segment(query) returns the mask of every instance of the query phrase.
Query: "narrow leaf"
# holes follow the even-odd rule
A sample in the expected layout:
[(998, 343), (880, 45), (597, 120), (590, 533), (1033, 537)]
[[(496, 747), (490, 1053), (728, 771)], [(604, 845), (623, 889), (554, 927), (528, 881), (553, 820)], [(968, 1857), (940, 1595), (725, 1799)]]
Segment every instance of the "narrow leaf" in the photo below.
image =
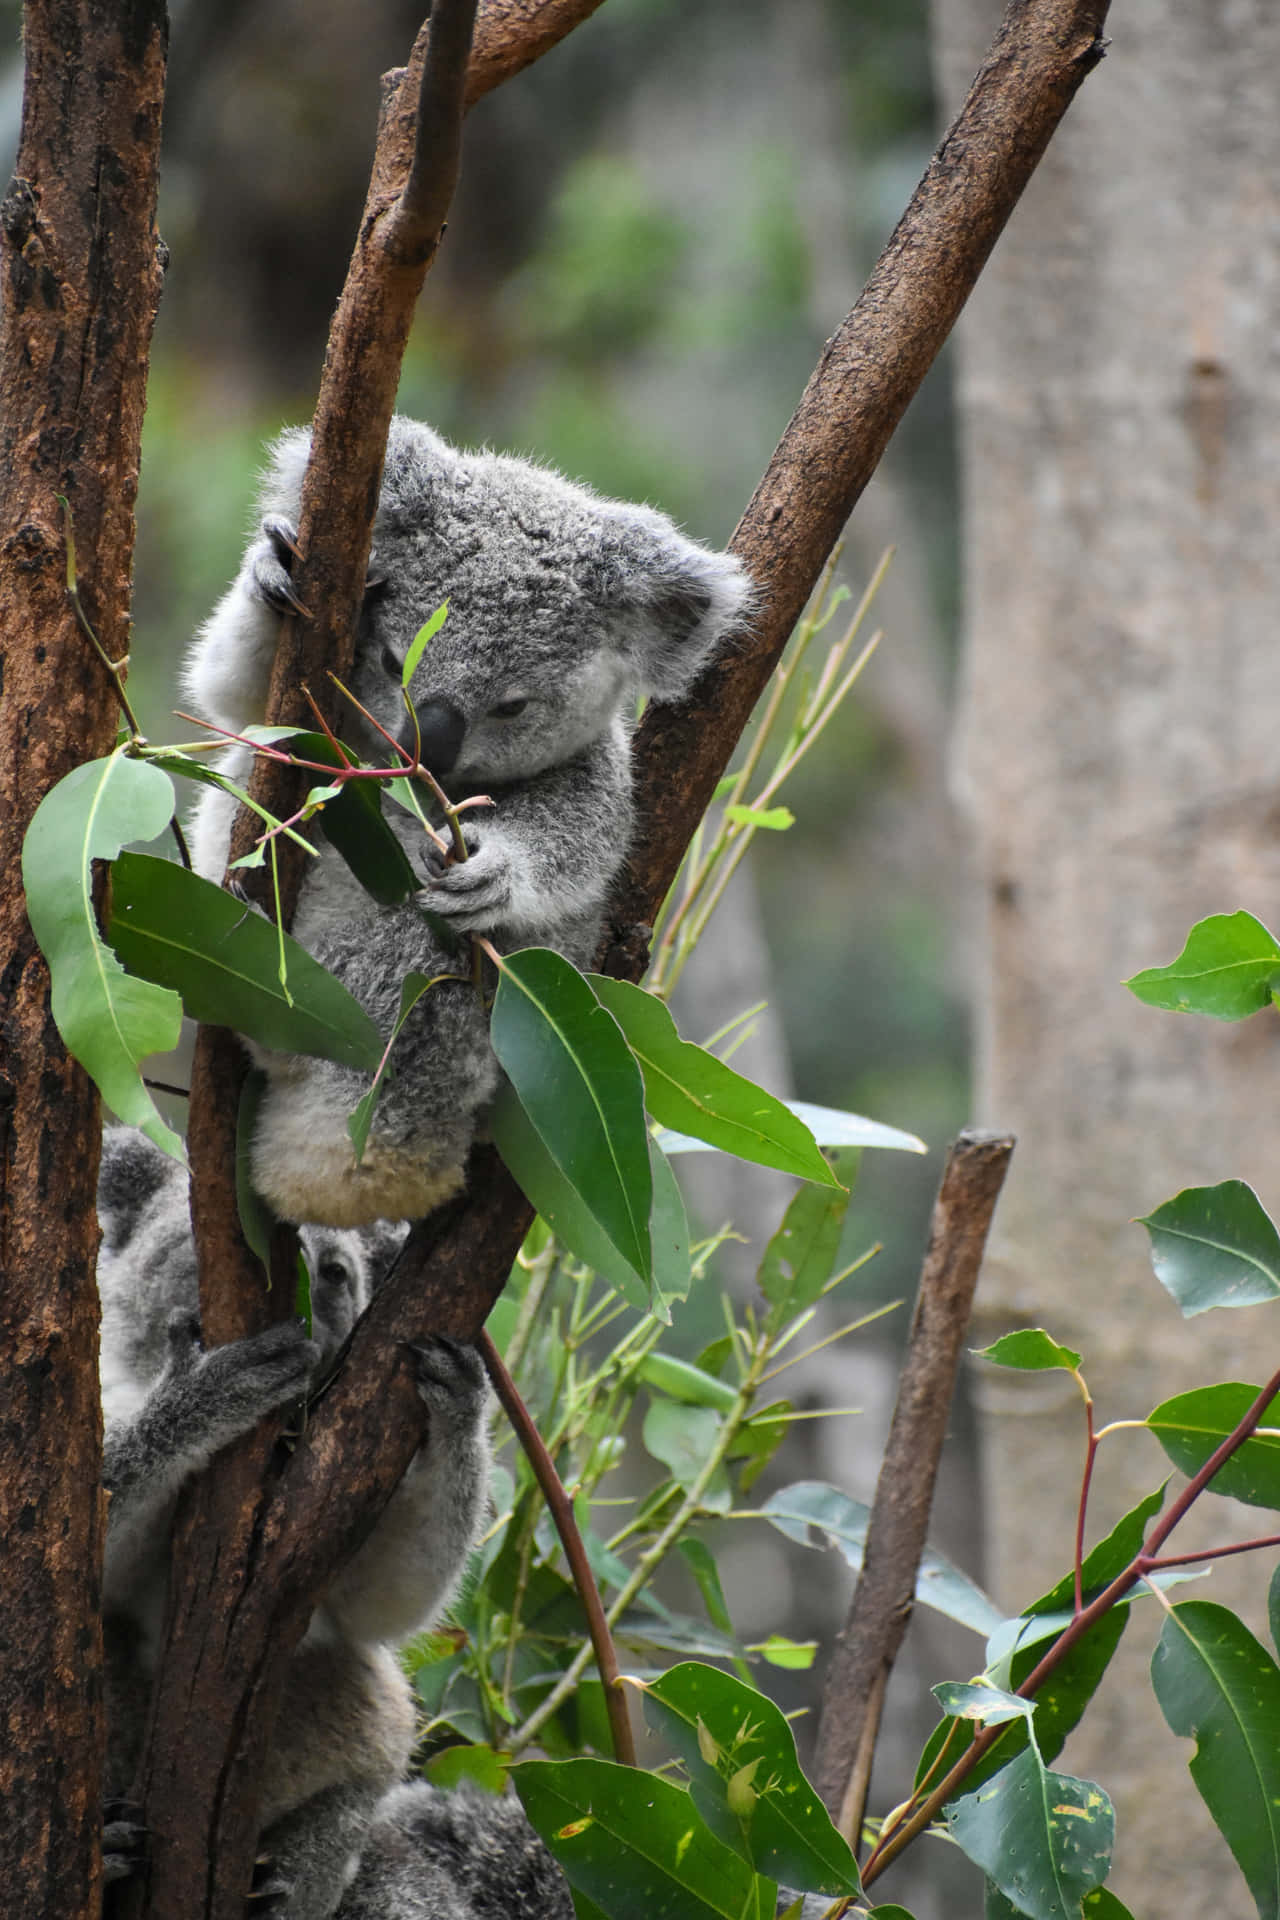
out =
[(1187, 1318), (1215, 1307), (1241, 1307), (1280, 1297), (1280, 1235), (1251, 1189), (1241, 1180), (1229, 1180), (1215, 1187), (1186, 1189), (1139, 1221), (1150, 1235), (1152, 1263), (1157, 1276)]
[(1242, 1871), (1262, 1920), (1275, 1920), (1280, 1913), (1280, 1696), (1280, 1669), (1240, 1620), (1227, 1609), (1214, 1603), (1188, 1601), (1171, 1609), (1152, 1658), (1151, 1677), (1157, 1700), (1173, 1733), (1194, 1738), (1198, 1749), (1189, 1763), (1192, 1779)]
[(411, 1012), (426, 992), (444, 980), (456, 980), (460, 977), (452, 973), (430, 976), (411, 970), (402, 981), (399, 1007), (390, 1042), (384, 1052), (369, 1089), (348, 1117), (347, 1127), (353, 1146), (357, 1163), (362, 1160), (376, 1106), (384, 1086), (392, 1048)]
[(977, 1790), (950, 1803), (945, 1810), (948, 1830), (957, 1843), (1020, 1912), (1036, 1920), (1079, 1920), (1083, 1897), (1107, 1878), (1114, 1835), (1114, 1813), (1109, 1798), (1096, 1784), (1047, 1770), (1033, 1746), (1028, 1747)]
[(649, 1221), (653, 1192), (640, 1072), (612, 1016), (601, 1006), (585, 980), (567, 960), (547, 949), (531, 948), (503, 957), (491, 1023), (493, 1049), (548, 1151), (621, 1257), (647, 1281), (652, 1277), (652, 1250)]
[[(824, 1482), (800, 1482), (775, 1492), (758, 1511), (788, 1537), (807, 1546), (811, 1527), (830, 1537), (854, 1571), (860, 1571), (870, 1508)], [(993, 1632), (1005, 1619), (998, 1608), (968, 1577), (936, 1551), (926, 1548), (917, 1579), (915, 1597), (921, 1603), (985, 1636)]]
[(680, 1915), (682, 1920), (742, 1920), (754, 1887), (751, 1868), (705, 1827), (688, 1794), (655, 1774), (599, 1760), (581, 1758), (563, 1762), (527, 1761), (512, 1768), (512, 1777), (529, 1818), (575, 1888), (581, 1890), (615, 1920), (652, 1920), (659, 1914)]
[(724, 816), (727, 820), (743, 825), (783, 832), (794, 825), (795, 815), (785, 806), (763, 809), (741, 804), (725, 806)]
[(1248, 912), (1240, 911), (1233, 914), (1212, 916), (1193, 926), (1180, 956), (1170, 965), (1140, 972), (1125, 983), (1137, 998), (1155, 1007), (1233, 1021), (1247, 1018), (1270, 1002), (1273, 982), (1280, 981), (1280, 947), (1266, 928)]
[(448, 604), (447, 599), (430, 617), (418, 631), (407, 652), (402, 667), (402, 685), (407, 691), (428, 643), (442, 627), (448, 615)]
[[(123, 853), (115, 864), (110, 939), (134, 974), (179, 991), (185, 1011), (194, 1019), (227, 1026), (268, 1048), (318, 1055), (358, 1069), (375, 1070), (383, 1047), (375, 1024), (344, 987), (289, 936), (219, 887), (180, 867), (151, 856)], [(288, 994), (277, 978), (282, 938), (287, 964)]]
[(667, 1007), (653, 995), (630, 983), (592, 974), (588, 979), (598, 999), (613, 1015), (641, 1066), (647, 1110), (661, 1125), (695, 1137), (746, 1160), (785, 1171), (826, 1186), (834, 1185), (834, 1175), (805, 1126), (776, 1098), (732, 1070), (709, 1051), (680, 1038)]
[(776, 1332), (817, 1300), (834, 1269), (850, 1195), (841, 1185), (832, 1190), (809, 1185), (797, 1191), (787, 1209), (781, 1225), (768, 1244), (758, 1275), (758, 1283), (771, 1308), (768, 1325)]
[[(1224, 1382), (1172, 1397), (1154, 1408), (1146, 1423), (1175, 1465), (1189, 1476), (1194, 1475), (1243, 1418), (1261, 1389), (1240, 1382)], [(1273, 1432), (1280, 1423), (1280, 1395), (1264, 1411), (1260, 1425), (1273, 1431), (1250, 1436), (1232, 1455), (1210, 1481), (1210, 1490), (1259, 1506), (1280, 1510), (1280, 1434)]]
[[(712, 1830), (733, 1847), (740, 1848), (757, 1872), (803, 1890), (836, 1895), (858, 1893), (859, 1881), (852, 1853), (800, 1769), (791, 1728), (778, 1706), (743, 1680), (700, 1663), (684, 1663), (644, 1688), (645, 1719), (674, 1744), (689, 1772), (694, 1802)], [(740, 1791), (743, 1783), (750, 1785), (750, 1797)]]
[(690, 1404), (711, 1407), (723, 1412), (732, 1411), (739, 1397), (733, 1387), (709, 1374), (696, 1366), (675, 1356), (654, 1351), (646, 1355), (636, 1370), (636, 1378), (671, 1398)]
[[(376, 780), (349, 780), (334, 788), (319, 790), (331, 795), (318, 814), (317, 825), (360, 883), (380, 905), (397, 905), (421, 889), (422, 884), (401, 842), (382, 812), (383, 785)], [(292, 750), (301, 757), (338, 767), (342, 758), (324, 733), (300, 733), (292, 743)], [(348, 760), (359, 764), (358, 755), (348, 752)]]
[(976, 1355), (998, 1365), (1021, 1370), (1060, 1370), (1073, 1371), (1079, 1366), (1081, 1354), (1059, 1344), (1041, 1329), (1024, 1329), (1004, 1336), (987, 1348), (975, 1351)]
[(945, 1682), (934, 1685), (931, 1690), (948, 1716), (971, 1720), (980, 1724), (998, 1724), (1018, 1719), (1029, 1721), (1035, 1710), (1034, 1702), (985, 1682), (970, 1683)]
[(28, 829), (23, 850), (23, 880), (31, 925), (51, 972), (53, 1017), (67, 1049), (92, 1077), (107, 1103), (124, 1122), (137, 1127), (174, 1159), (184, 1159), (182, 1141), (165, 1123), (142, 1081), (139, 1064), (151, 1054), (172, 1050), (180, 1037), (182, 1008), (177, 995), (127, 971), (129, 955), (117, 957), (101, 939), (94, 908), (92, 861), (116, 858), (126, 841), (154, 839), (174, 814), (174, 790), (165, 773), (120, 751), (77, 768), (43, 797)]

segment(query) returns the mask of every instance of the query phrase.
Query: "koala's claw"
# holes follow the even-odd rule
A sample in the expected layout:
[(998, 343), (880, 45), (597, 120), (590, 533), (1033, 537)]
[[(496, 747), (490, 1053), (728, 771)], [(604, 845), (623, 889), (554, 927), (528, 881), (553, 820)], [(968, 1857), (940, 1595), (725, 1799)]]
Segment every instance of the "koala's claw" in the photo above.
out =
[(282, 614), (293, 612), (309, 620), (313, 616), (292, 590), (291, 562), (300, 555), (296, 540), (296, 530), (290, 521), (278, 515), (268, 515), (262, 522), (262, 538), (255, 547), (251, 570), (254, 587), (261, 598), (276, 611)]
[(146, 1861), (147, 1830), (137, 1817), (142, 1811), (136, 1804), (120, 1799), (108, 1799), (103, 1805), (102, 1865), (104, 1884), (113, 1884), (140, 1872)]
[(471, 1418), (486, 1389), (486, 1377), (482, 1361), (474, 1346), (442, 1334), (433, 1334), (420, 1341), (406, 1343), (413, 1362), (419, 1394), (434, 1416), (443, 1419)]
[(254, 1863), (253, 1877), (245, 1906), (246, 1920), (268, 1920), (285, 1912), (285, 1905), (292, 1891), (291, 1883), (278, 1872), (273, 1857), (261, 1855)]

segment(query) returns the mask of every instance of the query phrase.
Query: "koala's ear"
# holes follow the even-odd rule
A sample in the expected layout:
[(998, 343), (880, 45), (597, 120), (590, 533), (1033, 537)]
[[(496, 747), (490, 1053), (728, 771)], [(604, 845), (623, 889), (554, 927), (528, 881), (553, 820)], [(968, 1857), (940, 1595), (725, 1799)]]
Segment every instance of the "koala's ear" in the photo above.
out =
[(616, 596), (624, 616), (621, 647), (632, 663), (637, 687), (662, 702), (682, 697), (723, 641), (749, 618), (755, 598), (751, 580), (733, 555), (715, 552), (685, 538), (665, 516), (634, 507), (620, 523), (618, 547), (614, 554)]
[(97, 1200), (106, 1249), (115, 1250), (129, 1239), (149, 1201), (174, 1175), (177, 1164), (137, 1130), (120, 1126), (104, 1130)]

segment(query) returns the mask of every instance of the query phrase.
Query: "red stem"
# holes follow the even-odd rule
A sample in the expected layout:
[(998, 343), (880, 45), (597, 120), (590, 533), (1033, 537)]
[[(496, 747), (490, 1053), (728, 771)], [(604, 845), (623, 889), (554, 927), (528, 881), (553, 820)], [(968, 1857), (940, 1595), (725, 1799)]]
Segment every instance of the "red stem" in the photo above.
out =
[(1087, 1504), (1098, 1444), (1094, 1426), (1094, 1411), (1092, 1399), (1085, 1393), (1085, 1405), (1087, 1424), (1087, 1445), (1076, 1524), (1074, 1572), (1074, 1611), (1078, 1616), (1083, 1608), (1082, 1575)]

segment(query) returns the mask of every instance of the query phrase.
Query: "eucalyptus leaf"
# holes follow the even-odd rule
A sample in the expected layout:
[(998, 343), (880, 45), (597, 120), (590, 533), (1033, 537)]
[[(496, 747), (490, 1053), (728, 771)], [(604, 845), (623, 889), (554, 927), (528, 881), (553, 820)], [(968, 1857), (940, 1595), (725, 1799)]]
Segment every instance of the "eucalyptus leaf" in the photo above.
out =
[(1280, 1917), (1280, 1694), (1280, 1668), (1233, 1612), (1210, 1602), (1188, 1601), (1170, 1609), (1152, 1659), (1151, 1676), (1156, 1698), (1173, 1733), (1194, 1738), (1198, 1749), (1189, 1763), (1192, 1779), (1241, 1869), (1262, 1920)]
[(526, 1761), (512, 1768), (512, 1777), (528, 1816), (575, 1889), (580, 1889), (615, 1920), (654, 1920), (657, 1914), (679, 1915), (681, 1920), (740, 1920), (749, 1913), (754, 1877), (751, 1868), (705, 1826), (687, 1793), (655, 1774), (601, 1760), (582, 1758), (562, 1762)]
[[(789, 1100), (780, 1103), (804, 1125), (820, 1147), (867, 1147), (925, 1154), (928, 1150), (926, 1144), (917, 1136), (858, 1115), (797, 1100)], [(663, 1127), (658, 1136), (664, 1151), (670, 1153), (712, 1150), (709, 1141)]]
[(601, 1004), (612, 1013), (642, 1068), (647, 1110), (661, 1125), (695, 1137), (747, 1161), (772, 1167), (829, 1187), (835, 1177), (809, 1132), (779, 1100), (734, 1071), (707, 1050), (681, 1038), (665, 1005), (657, 997), (630, 983), (592, 974), (588, 981)]
[(617, 1252), (647, 1282), (652, 1278), (653, 1256), (649, 1222), (653, 1193), (640, 1071), (612, 1016), (599, 1003), (588, 984), (566, 959), (547, 949), (529, 948), (503, 957), (491, 1021), (492, 1048), (549, 1153)]
[[(1262, 1389), (1239, 1382), (1223, 1382), (1171, 1397), (1152, 1410), (1146, 1423), (1175, 1465), (1190, 1477), (1199, 1471), (1219, 1446), (1237, 1427)], [(1272, 1432), (1251, 1435), (1215, 1473), (1209, 1490), (1258, 1506), (1280, 1510), (1280, 1434)], [(1274, 1430), (1280, 1423), (1280, 1395), (1264, 1410), (1259, 1425)]]
[(181, 867), (149, 856), (128, 852), (115, 861), (110, 939), (133, 974), (178, 991), (187, 1014), (197, 1020), (227, 1026), (267, 1048), (318, 1055), (360, 1070), (374, 1071), (382, 1054), (382, 1042), (373, 1021), (343, 985), (287, 934), (283, 936), (288, 985), (287, 994), (278, 976), (281, 934), (269, 921), (220, 888)]
[(1187, 1318), (1215, 1307), (1239, 1307), (1262, 1303), (1280, 1297), (1280, 1235), (1250, 1187), (1240, 1180), (1229, 1180), (1214, 1187), (1186, 1189), (1140, 1220), (1150, 1235), (1152, 1263), (1157, 1276)]
[(1230, 1021), (1245, 1019), (1271, 1002), (1273, 984), (1280, 981), (1280, 947), (1271, 933), (1249, 913), (1242, 911), (1205, 918), (1192, 927), (1181, 955), (1168, 966), (1141, 971), (1125, 983), (1136, 997), (1154, 1007)]
[[(644, 1689), (645, 1718), (674, 1745), (690, 1774), (694, 1802), (712, 1830), (749, 1860), (757, 1872), (800, 1889), (833, 1895), (858, 1894), (859, 1882), (853, 1855), (798, 1765), (792, 1730), (778, 1706), (743, 1680), (700, 1663), (686, 1663), (671, 1669)], [(734, 1792), (749, 1771), (750, 1797)]]
[[(713, 1409), (662, 1399), (653, 1401), (646, 1412), (642, 1430), (643, 1443), (650, 1454), (666, 1465), (679, 1486), (690, 1492), (704, 1471), (709, 1455), (720, 1440), (723, 1423), (720, 1415)], [(706, 1511), (726, 1512), (731, 1504), (731, 1486), (723, 1465), (716, 1470), (700, 1496), (700, 1503)]]
[(171, 780), (157, 768), (119, 752), (76, 768), (45, 795), (33, 816), (23, 847), (23, 878), (28, 916), (51, 974), (53, 1018), (66, 1047), (92, 1077), (106, 1101), (124, 1123), (138, 1127), (169, 1156), (184, 1160), (183, 1141), (163, 1120), (141, 1078), (141, 1061), (178, 1044), (183, 1010), (178, 995), (145, 977), (138, 978), (127, 953), (118, 957), (100, 937), (93, 895), (93, 861), (115, 860), (128, 840), (152, 840), (167, 827), (176, 802)]
[[(855, 1571), (860, 1571), (870, 1510), (865, 1504), (824, 1483), (800, 1481), (771, 1495), (759, 1512), (793, 1540), (808, 1546), (810, 1527), (827, 1535)], [(919, 1602), (985, 1636), (1004, 1623), (1004, 1615), (968, 1577), (936, 1551), (926, 1548), (917, 1578), (915, 1596)]]
[(1065, 1370), (1070, 1372), (1078, 1368), (1082, 1355), (1056, 1342), (1043, 1329), (1020, 1329), (1002, 1337), (987, 1348), (975, 1350), (976, 1356), (998, 1365), (1021, 1370)]
[(1102, 1884), (1109, 1870), (1114, 1834), (1114, 1812), (1108, 1796), (1095, 1783), (1048, 1771), (1032, 1743), (976, 1790), (949, 1803), (944, 1812), (951, 1837), (988, 1876), (1018, 1911), (1034, 1920), (1079, 1920), (1084, 1895)]
[(780, 1226), (767, 1245), (758, 1275), (759, 1287), (771, 1306), (768, 1325), (775, 1333), (820, 1298), (835, 1265), (850, 1194), (842, 1185), (830, 1190), (808, 1185), (794, 1194)]

